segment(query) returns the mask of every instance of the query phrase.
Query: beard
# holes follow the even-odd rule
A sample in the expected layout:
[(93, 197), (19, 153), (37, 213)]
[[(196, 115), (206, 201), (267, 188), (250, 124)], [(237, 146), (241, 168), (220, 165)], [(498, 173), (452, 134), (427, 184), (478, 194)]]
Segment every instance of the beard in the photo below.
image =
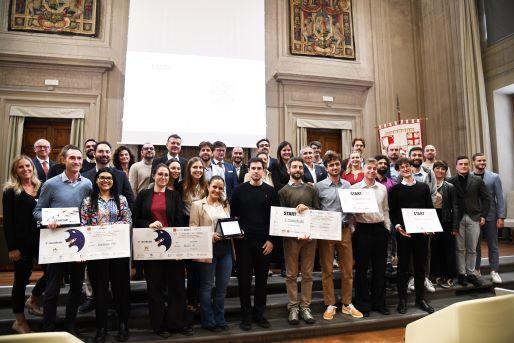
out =
[(377, 169), (377, 173), (382, 176), (385, 176), (387, 173), (388, 169), (387, 168), (383, 168), (381, 169)]
[(291, 176), (295, 181), (300, 180), (302, 177), (303, 176), (302, 173), (298, 172), (296, 173), (292, 173)]
[(422, 165), (422, 161), (418, 159), (414, 159), (416, 160), (412, 160), (412, 162), (411, 162), (413, 167), (418, 168)]

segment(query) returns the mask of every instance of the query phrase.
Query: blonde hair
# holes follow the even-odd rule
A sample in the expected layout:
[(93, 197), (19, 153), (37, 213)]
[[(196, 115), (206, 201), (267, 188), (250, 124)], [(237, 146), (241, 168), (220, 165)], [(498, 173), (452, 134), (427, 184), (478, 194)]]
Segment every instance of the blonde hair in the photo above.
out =
[(38, 180), (36, 169), (33, 161), (27, 156), (22, 154), (15, 157), (11, 164), (8, 181), (4, 184), (4, 191), (11, 189), (13, 189), (18, 196), (24, 189), (21, 182), (20, 178), (17, 173), (18, 164), (22, 160), (28, 160), (32, 168), (33, 173), (30, 181), (33, 186), (36, 192), (40, 189), (41, 183), (39, 179)]
[(352, 151), (349, 156), (346, 170), (345, 170), (344, 174), (348, 175), (349, 174), (353, 171), (353, 169), (351, 161), (351, 156), (354, 154), (358, 154), (362, 161), (362, 155), (357, 151)]

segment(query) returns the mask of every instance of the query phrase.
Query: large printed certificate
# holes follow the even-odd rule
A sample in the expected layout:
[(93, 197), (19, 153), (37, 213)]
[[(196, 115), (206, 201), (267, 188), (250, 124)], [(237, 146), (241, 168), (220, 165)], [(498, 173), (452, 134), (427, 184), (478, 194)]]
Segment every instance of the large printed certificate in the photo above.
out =
[(47, 225), (51, 222), (54, 222), (60, 225), (80, 225), (80, 220), (79, 211), (78, 207), (71, 207), (67, 208), (42, 208), (42, 218), (41, 225)]
[(379, 212), (377, 201), (373, 189), (367, 188), (359, 189), (355, 189), (338, 189), (341, 205), (343, 212), (348, 213), (374, 213)]
[(443, 230), (438, 217), (435, 209), (421, 209), (403, 208), (401, 209), (405, 227), (406, 233), (421, 233), (425, 232), (429, 233), (436, 232), (443, 232)]
[(204, 227), (175, 227), (158, 229), (144, 228), (134, 228), (132, 241), (133, 243), (133, 255), (135, 260), (196, 259), (205, 259), (212, 258), (212, 227), (206, 226)]
[(280, 207), (271, 207), (270, 222), (270, 235), (274, 236), (291, 237), (298, 238), (309, 237), (313, 239), (336, 240), (341, 240), (341, 213), (337, 212), (327, 211), (309, 210), (298, 214), (294, 208)]
[(118, 224), (116, 225), (72, 227), (68, 227), (53, 229), (40, 229), (39, 257), (39, 264), (94, 260), (126, 257), (130, 257), (130, 226), (127, 224)]

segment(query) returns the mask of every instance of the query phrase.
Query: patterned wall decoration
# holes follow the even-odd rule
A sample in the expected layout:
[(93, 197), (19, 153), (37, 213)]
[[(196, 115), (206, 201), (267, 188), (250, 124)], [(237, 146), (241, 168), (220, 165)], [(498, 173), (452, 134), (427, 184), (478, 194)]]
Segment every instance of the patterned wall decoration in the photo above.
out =
[(9, 30), (49, 33), (68, 34), (90, 36), (96, 36), (98, 32), (99, 0), (11, 0), (9, 20)]
[(303, 55), (329, 57), (341, 59), (356, 59), (353, 29), (352, 6), (352, 0), (290, 0), (290, 35), (291, 53), (297, 55)]

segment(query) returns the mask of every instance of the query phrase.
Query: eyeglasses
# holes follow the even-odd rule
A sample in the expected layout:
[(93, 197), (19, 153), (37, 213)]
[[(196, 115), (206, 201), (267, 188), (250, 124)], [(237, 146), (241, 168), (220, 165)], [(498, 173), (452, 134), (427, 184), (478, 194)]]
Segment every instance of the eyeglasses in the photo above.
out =
[(155, 150), (154, 147), (143, 147), (142, 150), (146, 150), (151, 151)]
[(36, 147), (36, 148), (41, 149), (50, 149), (50, 146), (47, 146), (39, 145), (37, 146)]
[(99, 179), (101, 181), (111, 181), (113, 180), (112, 177), (108, 176), (99, 176), (98, 180)]

